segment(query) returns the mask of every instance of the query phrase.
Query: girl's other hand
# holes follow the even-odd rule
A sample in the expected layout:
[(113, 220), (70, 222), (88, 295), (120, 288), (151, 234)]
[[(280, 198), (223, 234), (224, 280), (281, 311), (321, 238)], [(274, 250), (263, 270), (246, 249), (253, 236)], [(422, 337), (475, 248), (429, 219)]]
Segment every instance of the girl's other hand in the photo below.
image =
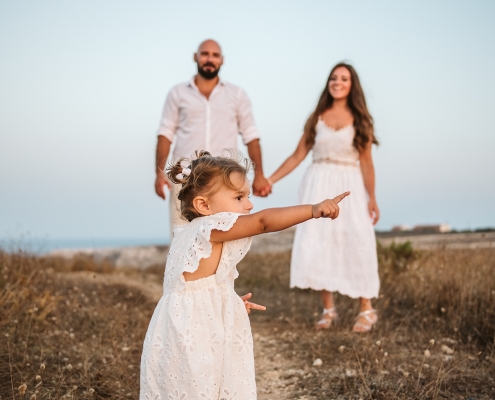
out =
[(368, 208), (371, 219), (372, 217), (373, 225), (375, 225), (377, 223), (380, 217), (380, 212), (377, 203), (375, 199), (370, 199), (368, 203)]
[(247, 313), (250, 314), (250, 310), (253, 309), (258, 310), (262, 310), (262, 311), (266, 310), (266, 307), (264, 306), (249, 302), (248, 300), (252, 297), (252, 294), (250, 293), (247, 294), (243, 296), (240, 296), (243, 301), (246, 308)]
[(351, 193), (348, 191), (332, 199), (327, 199), (320, 203), (313, 205), (312, 209), (313, 213), (313, 218), (319, 218), (321, 217), (334, 219), (338, 217), (339, 213), (339, 208), (338, 203), (343, 199)]

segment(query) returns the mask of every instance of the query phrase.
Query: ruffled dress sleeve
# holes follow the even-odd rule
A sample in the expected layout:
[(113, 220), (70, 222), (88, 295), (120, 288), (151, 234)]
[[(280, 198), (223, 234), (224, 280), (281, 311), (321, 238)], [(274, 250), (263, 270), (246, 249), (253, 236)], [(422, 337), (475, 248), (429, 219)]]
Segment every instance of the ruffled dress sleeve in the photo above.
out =
[(198, 218), (192, 222), (200, 226), (195, 227), (196, 233), (190, 237), (190, 245), (186, 253), (186, 259), (183, 268), (183, 272), (195, 272), (199, 265), (199, 261), (203, 258), (207, 258), (211, 255), (212, 247), (210, 240), (211, 230), (229, 231), (233, 226), (241, 214), (226, 212), (222, 212), (209, 216)]
[[(192, 221), (181, 229), (174, 232), (174, 238), (170, 250), (165, 273), (164, 286), (166, 292), (168, 287), (176, 287), (185, 282), (182, 274), (185, 272), (193, 273), (198, 269), (199, 263), (202, 258), (207, 258), (211, 255), (212, 247), (210, 242), (211, 230), (227, 231), (231, 229), (241, 214), (227, 212), (223, 212), (209, 216), (197, 218)], [(217, 270), (217, 282), (222, 282), (227, 276), (231, 276), (234, 280), (238, 275), (236, 265), (245, 255), (249, 249), (251, 244), (251, 238), (237, 240), (228, 242), (224, 242), (221, 256)]]

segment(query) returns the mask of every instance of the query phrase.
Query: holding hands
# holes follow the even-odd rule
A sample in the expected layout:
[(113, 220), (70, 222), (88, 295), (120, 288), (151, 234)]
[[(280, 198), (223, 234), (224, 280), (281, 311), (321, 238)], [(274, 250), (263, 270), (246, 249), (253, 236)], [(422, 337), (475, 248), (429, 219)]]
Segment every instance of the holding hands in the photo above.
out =
[(253, 189), (253, 193), (255, 196), (266, 197), (270, 194), (271, 194), (272, 188), (272, 184), (270, 180), (259, 174), (256, 174), (252, 185)]

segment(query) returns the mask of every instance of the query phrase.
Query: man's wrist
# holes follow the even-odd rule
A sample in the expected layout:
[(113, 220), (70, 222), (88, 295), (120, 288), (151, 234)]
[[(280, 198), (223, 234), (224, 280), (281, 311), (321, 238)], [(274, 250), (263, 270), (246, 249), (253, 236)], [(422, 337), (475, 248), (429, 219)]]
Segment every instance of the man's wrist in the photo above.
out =
[(264, 177), (264, 174), (262, 168), (256, 168), (256, 166), (254, 170), (255, 176), (255, 178), (260, 177)]

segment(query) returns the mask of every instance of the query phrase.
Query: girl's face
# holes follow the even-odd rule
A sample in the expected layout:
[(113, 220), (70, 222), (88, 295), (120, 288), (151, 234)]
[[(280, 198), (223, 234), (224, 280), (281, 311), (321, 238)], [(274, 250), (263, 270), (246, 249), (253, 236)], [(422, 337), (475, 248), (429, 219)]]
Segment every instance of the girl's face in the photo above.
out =
[(231, 174), (230, 179), (232, 183), (237, 189), (235, 190), (227, 187), (223, 185), (211, 195), (206, 197), (200, 196), (196, 197), (193, 202), (196, 209), (203, 215), (210, 215), (222, 212), (230, 212), (244, 214), (249, 214), (253, 207), (253, 205), (249, 199), (250, 191), (250, 185), (248, 179), (242, 174), (235, 172)]
[(343, 67), (338, 67), (332, 72), (329, 83), (328, 87), (330, 95), (336, 100), (341, 99), (347, 98), (350, 92), (352, 83), (351, 80), (351, 76), (350, 72), (347, 68)]

